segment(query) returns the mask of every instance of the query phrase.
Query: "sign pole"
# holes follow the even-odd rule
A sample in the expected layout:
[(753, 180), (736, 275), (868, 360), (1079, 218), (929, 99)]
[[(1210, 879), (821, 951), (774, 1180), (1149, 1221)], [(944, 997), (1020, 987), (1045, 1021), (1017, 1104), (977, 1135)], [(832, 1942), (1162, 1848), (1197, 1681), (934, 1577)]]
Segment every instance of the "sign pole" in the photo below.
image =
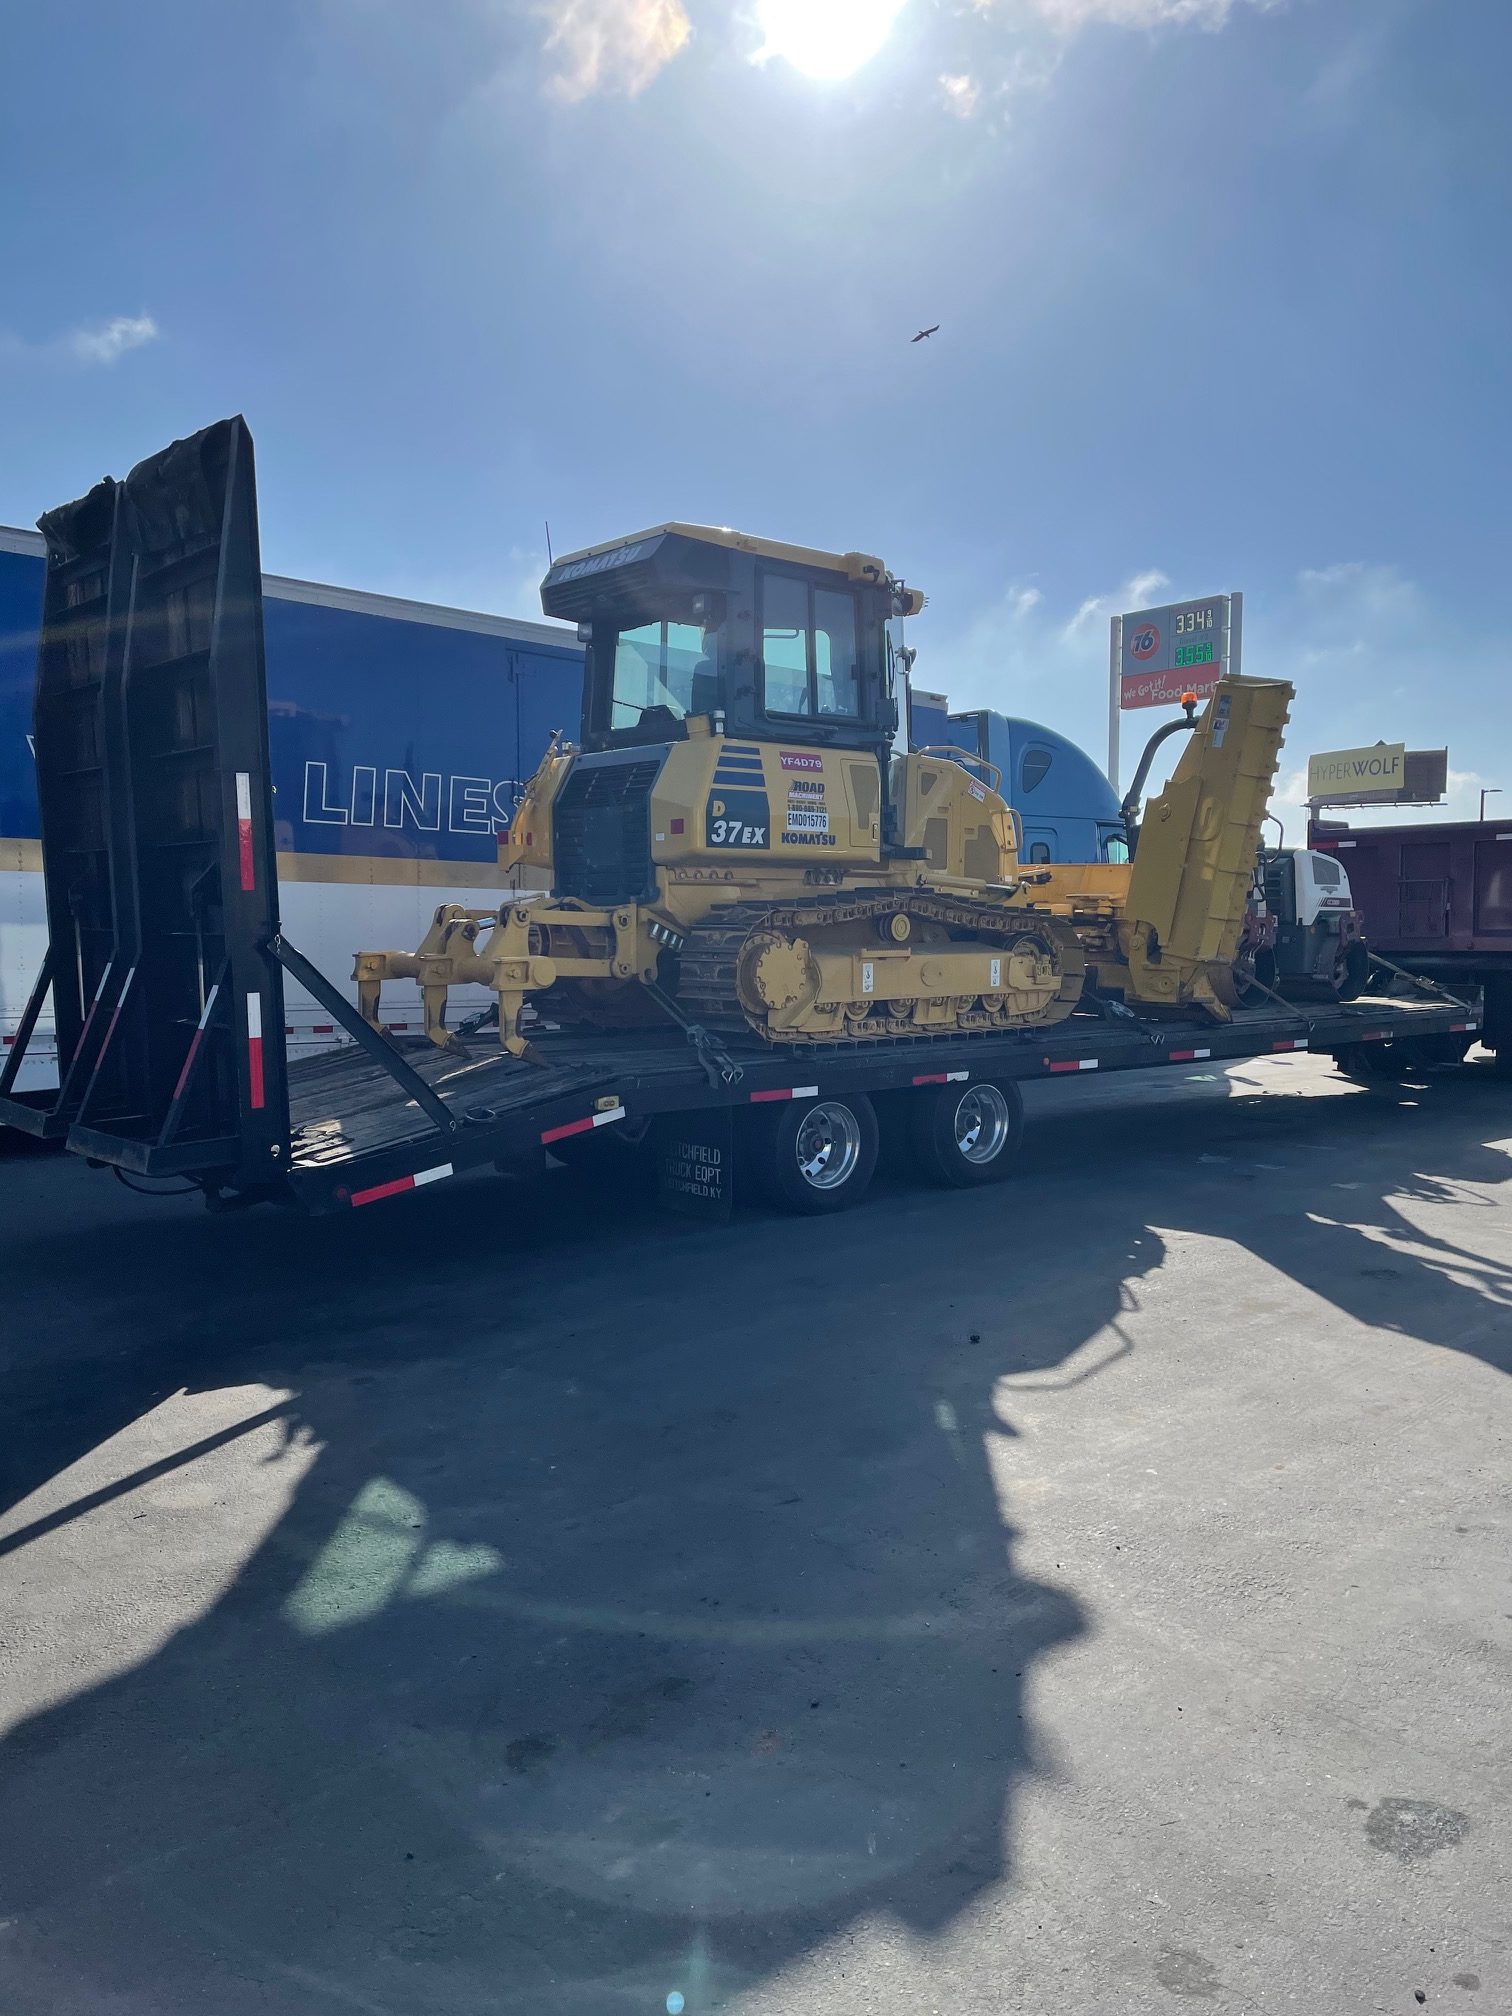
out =
[(1232, 591), (1229, 597), (1229, 656), (1226, 670), (1236, 675), (1242, 673), (1242, 646), (1243, 600), (1242, 591)]
[(1110, 622), (1110, 667), (1108, 749), (1107, 776), (1116, 795), (1119, 788), (1120, 689), (1122, 661), (1122, 617), (1115, 615)]

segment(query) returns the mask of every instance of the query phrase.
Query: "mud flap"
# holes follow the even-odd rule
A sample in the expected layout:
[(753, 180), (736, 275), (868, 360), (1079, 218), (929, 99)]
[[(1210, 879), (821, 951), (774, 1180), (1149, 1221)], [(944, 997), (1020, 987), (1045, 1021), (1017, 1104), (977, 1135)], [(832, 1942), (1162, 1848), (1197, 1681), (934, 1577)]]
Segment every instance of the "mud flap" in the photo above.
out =
[(652, 1133), (659, 1202), (667, 1209), (695, 1218), (724, 1222), (730, 1218), (734, 1204), (734, 1116), (730, 1108), (697, 1110), (660, 1116)]

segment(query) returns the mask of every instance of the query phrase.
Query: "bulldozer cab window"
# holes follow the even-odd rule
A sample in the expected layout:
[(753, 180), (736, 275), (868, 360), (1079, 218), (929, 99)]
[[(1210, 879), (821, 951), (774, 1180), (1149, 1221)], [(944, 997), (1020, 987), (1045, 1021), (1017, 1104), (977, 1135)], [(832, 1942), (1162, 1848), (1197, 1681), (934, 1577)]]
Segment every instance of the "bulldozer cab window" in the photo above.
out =
[(822, 589), (814, 593), (814, 645), (817, 710), (820, 715), (854, 717), (859, 709), (859, 672), (857, 654), (855, 597)]
[(620, 631), (616, 637), (610, 729), (632, 729), (660, 712), (679, 722), (691, 713), (707, 713), (723, 705), (719, 671), (717, 632), (688, 622), (656, 621)]
[(855, 597), (849, 593), (814, 587), (800, 578), (767, 572), (761, 584), (761, 632), (765, 709), (771, 716), (855, 718), (859, 711), (860, 688)]
[(811, 714), (809, 670), (809, 587), (804, 581), (768, 573), (762, 582), (762, 655), (766, 710), (773, 714), (804, 715)]

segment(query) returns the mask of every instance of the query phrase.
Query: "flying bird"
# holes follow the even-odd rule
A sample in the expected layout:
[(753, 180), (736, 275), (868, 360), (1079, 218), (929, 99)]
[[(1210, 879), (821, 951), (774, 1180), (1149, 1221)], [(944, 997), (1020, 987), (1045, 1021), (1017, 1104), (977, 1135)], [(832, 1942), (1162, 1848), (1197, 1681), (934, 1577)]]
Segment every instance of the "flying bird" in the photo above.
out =
[(911, 340), (913, 344), (931, 337), (941, 325), (937, 324), (920, 330)]

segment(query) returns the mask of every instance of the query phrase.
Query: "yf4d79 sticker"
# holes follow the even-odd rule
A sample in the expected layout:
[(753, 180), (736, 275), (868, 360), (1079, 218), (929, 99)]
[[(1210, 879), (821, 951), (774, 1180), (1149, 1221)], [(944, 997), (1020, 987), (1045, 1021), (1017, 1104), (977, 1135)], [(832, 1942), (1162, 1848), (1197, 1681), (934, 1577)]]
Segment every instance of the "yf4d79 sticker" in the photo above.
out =
[(714, 850), (769, 848), (770, 818), (766, 792), (746, 791), (726, 791), (709, 797), (706, 818), (706, 844)]

